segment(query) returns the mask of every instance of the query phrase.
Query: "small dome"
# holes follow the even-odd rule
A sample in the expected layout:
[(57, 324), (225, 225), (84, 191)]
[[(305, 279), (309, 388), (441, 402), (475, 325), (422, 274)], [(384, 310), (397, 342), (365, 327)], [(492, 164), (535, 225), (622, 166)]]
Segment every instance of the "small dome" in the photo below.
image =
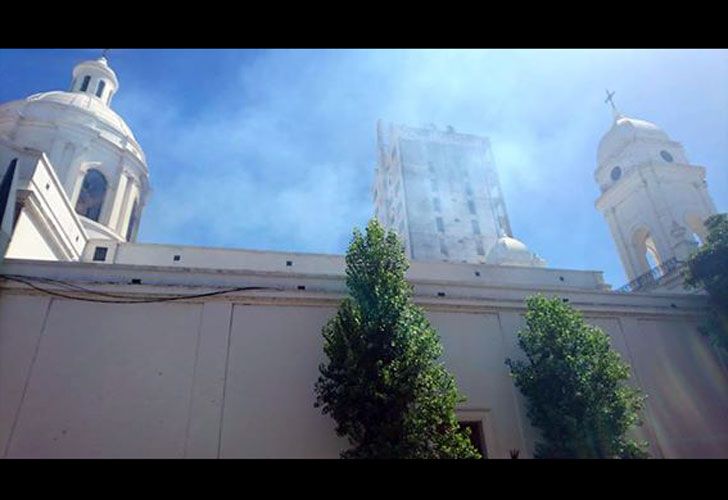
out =
[(669, 136), (659, 127), (653, 123), (643, 120), (626, 117), (619, 115), (611, 128), (604, 136), (601, 140), (598, 147), (597, 160), (599, 165), (606, 163), (609, 158), (621, 152), (625, 146), (634, 141), (640, 139), (670, 141)]
[(514, 238), (506, 236), (499, 238), (488, 254), (486, 261), (487, 264), (539, 267), (545, 267), (545, 261), (530, 251), (524, 243)]

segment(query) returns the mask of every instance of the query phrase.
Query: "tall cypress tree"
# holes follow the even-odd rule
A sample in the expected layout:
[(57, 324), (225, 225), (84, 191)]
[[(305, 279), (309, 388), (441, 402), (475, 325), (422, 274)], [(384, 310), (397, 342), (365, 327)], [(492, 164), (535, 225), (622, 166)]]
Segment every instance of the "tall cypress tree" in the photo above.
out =
[(324, 348), (328, 361), (320, 366), (320, 376), (315, 387), (317, 398), (315, 406), (335, 418), (337, 435), (347, 437), (352, 447), (342, 453), (342, 458), (479, 458), (478, 454), (470, 442), (466, 432), (459, 427), (455, 413), (455, 404), (462, 400), (453, 378), (439, 361), (442, 351), (438, 334), (411, 300), (412, 288), (404, 279), (408, 264), (401, 243), (394, 232), (386, 232), (375, 219), (367, 225), (365, 236), (357, 228), (346, 256), (346, 283), (351, 295), (343, 300), (336, 314), (323, 328)]
[(526, 328), (518, 333), (518, 342), (526, 357), (526, 361), (507, 360), (515, 383), (527, 400), (527, 410), (531, 423), (541, 431), (542, 440), (536, 444), (536, 458), (646, 458), (645, 443), (637, 443), (626, 436), (630, 427), (639, 423), (639, 412), (642, 408), (644, 398), (639, 390), (624, 384), (629, 377), (629, 367), (611, 347), (609, 337), (597, 327), (586, 324), (580, 314), (557, 298), (547, 299), (541, 295), (527, 299)]

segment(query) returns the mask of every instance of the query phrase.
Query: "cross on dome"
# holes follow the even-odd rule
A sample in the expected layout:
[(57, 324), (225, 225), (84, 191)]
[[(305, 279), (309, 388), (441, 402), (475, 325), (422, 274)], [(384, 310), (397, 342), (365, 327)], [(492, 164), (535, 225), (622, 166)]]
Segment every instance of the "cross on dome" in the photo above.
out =
[(615, 95), (616, 91), (614, 91), (610, 92), (607, 88), (606, 91), (607, 97), (604, 102), (610, 104), (612, 109), (613, 117), (615, 121), (621, 117), (622, 116), (621, 114), (617, 109), (615, 105), (613, 99), (614, 94)]

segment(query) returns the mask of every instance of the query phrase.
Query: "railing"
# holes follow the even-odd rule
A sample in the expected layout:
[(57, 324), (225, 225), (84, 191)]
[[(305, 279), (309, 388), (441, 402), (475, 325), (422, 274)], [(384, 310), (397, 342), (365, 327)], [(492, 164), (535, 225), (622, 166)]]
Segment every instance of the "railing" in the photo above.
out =
[(683, 262), (674, 257), (657, 266), (623, 286), (614, 291), (623, 293), (647, 290), (659, 285), (662, 280), (667, 276), (671, 274), (678, 269), (682, 267)]

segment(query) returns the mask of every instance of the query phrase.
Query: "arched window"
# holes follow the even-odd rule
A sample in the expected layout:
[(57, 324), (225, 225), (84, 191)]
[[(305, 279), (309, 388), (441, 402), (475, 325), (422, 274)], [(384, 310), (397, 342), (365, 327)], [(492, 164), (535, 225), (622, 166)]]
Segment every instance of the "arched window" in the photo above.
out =
[[(639, 265), (638, 273), (646, 273), (661, 265), (662, 261), (661, 257), (657, 249), (657, 246), (650, 233), (646, 228), (639, 228), (633, 235), (633, 243), (635, 247), (636, 255)], [(656, 278), (660, 276), (653, 276)]]
[(10, 191), (17, 164), (17, 158), (14, 158), (10, 163), (3, 176), (0, 180), (0, 225), (2, 225), (7, 205), (10, 198)]
[(84, 77), (80, 90), (80, 91), (85, 92), (88, 88), (90, 81), (91, 77), (87, 75), (87, 76)]
[(648, 238), (647, 245), (646, 243), (645, 257), (648, 263), (650, 269), (653, 269), (659, 266), (660, 264), (659, 258), (651, 238)]
[(101, 98), (102, 95), (105, 87), (105, 81), (103, 80), (99, 80), (97, 87), (96, 94), (97, 97)]
[(77, 213), (95, 221), (99, 220), (100, 215), (108, 184), (106, 179), (100, 171), (91, 168), (87, 173), (83, 181), (83, 184), (77, 201), (76, 208)]
[(126, 240), (130, 242), (134, 234), (135, 227), (137, 223), (138, 219), (138, 200), (135, 200), (133, 205), (127, 230)]

